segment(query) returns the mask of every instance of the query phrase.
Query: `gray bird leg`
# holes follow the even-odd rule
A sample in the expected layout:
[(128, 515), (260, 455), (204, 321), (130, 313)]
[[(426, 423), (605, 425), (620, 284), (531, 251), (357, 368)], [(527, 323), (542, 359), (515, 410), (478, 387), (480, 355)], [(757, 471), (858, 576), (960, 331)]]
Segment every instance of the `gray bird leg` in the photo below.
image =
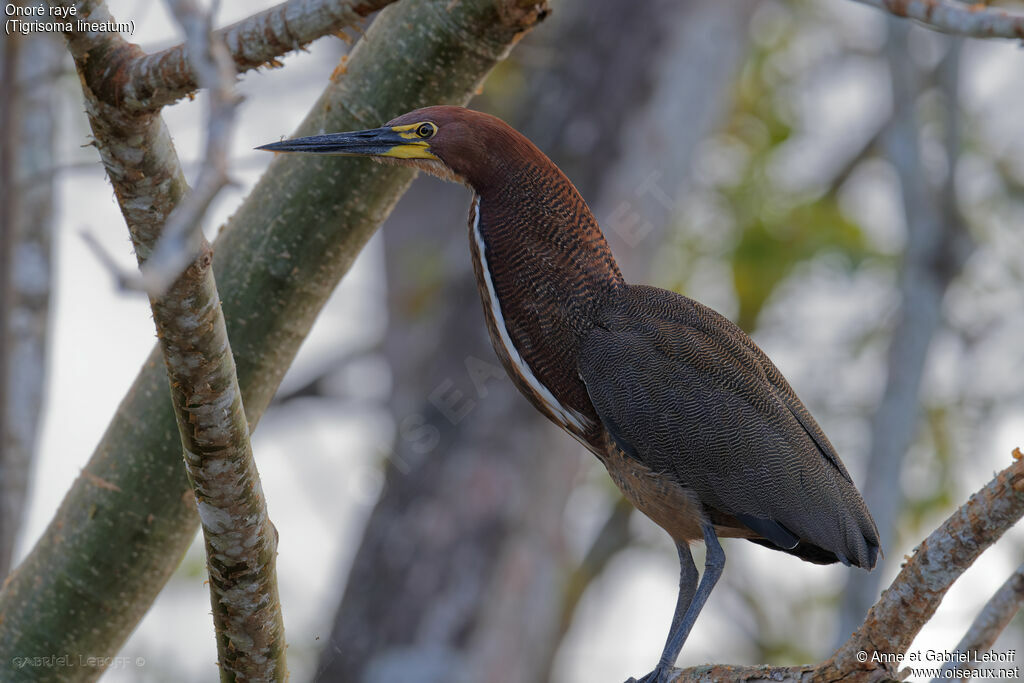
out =
[[(659, 662), (666, 660), (671, 654), (669, 649), (672, 644), (672, 636), (678, 628), (695, 594), (698, 584), (698, 573), (688, 543), (676, 542), (680, 566), (679, 587), (676, 606), (669, 632), (669, 636), (666, 642), (661, 658)], [(670, 658), (673, 663), (676, 659)]]
[(668, 672), (673, 666), (700, 612), (724, 570), (725, 556), (713, 527), (710, 523), (703, 523), (702, 528), (706, 550), (705, 570), (697, 586), (697, 571), (687, 544), (676, 543), (680, 561), (680, 585), (676, 608), (668, 638), (656, 669), (641, 679), (641, 683), (666, 683), (668, 679)]

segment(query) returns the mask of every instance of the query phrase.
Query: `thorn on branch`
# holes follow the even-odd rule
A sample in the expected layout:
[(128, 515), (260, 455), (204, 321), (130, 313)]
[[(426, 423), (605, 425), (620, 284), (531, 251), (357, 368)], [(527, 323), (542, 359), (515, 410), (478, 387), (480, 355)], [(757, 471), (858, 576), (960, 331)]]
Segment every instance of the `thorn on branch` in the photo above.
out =
[(241, 100), (233, 88), (236, 75), (234, 63), (224, 43), (212, 30), (216, 2), (210, 12), (203, 12), (193, 0), (169, 0), (170, 9), (183, 29), (190, 62), (200, 88), (209, 90), (209, 109), (204, 157), (194, 188), (179, 204), (167, 219), (159, 239), (141, 269), (141, 286), (153, 297), (162, 296), (198, 255), (201, 241), (201, 222), (209, 207), (219, 192), (230, 183), (228, 172), (230, 137), (236, 109)]

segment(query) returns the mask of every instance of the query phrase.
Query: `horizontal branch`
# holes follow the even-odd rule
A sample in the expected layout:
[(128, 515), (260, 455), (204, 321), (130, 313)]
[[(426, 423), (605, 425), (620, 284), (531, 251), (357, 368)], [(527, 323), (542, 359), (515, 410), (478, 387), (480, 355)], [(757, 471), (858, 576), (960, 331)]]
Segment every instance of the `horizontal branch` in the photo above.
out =
[(1024, 16), (1013, 14), (979, 4), (972, 4), (942, 0), (853, 0), (864, 4), (885, 10), (896, 16), (913, 19), (934, 30), (946, 33), (977, 38), (993, 38), (1024, 39)]
[[(337, 33), (396, 0), (290, 0), (215, 32), (215, 37), (226, 45), (239, 74), (265, 65), (276, 65), (276, 59), (302, 47), (323, 36)], [(155, 109), (172, 103), (196, 90), (198, 81), (186, 42), (174, 47), (132, 60), (123, 72), (119, 92), (114, 95), (116, 101), (128, 109)]]

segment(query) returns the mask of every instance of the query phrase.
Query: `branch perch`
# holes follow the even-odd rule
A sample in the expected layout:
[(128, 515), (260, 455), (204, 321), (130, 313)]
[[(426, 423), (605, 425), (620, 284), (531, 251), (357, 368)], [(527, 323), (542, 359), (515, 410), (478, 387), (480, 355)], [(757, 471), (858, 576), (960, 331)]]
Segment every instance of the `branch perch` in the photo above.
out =
[[(114, 656), (171, 574), (193, 538), (198, 521), (190, 487), (181, 464), (182, 445), (167, 392), (167, 376), (159, 354), (152, 354), (119, 408), (96, 451), (36, 546), (0, 591), (0, 661), (60, 653), (84, 653), (101, 660)], [(249, 427), (257, 423), (325, 301), (414, 175), (367, 163), (336, 164), (292, 155), (275, 159), (263, 178), (218, 236), (214, 265)], [(344, 76), (331, 80), (296, 135), (377, 125), (405, 111), (429, 104), (466, 102), (519, 37), (547, 14), (544, 0), (406, 0), (382, 12), (353, 50)], [(137, 254), (145, 251), (186, 189), (169, 137), (159, 118), (146, 111), (130, 115), (98, 96), (94, 88), (107, 88), (124, 77), (123, 67), (140, 55), (138, 49), (104, 33), (66, 35), (70, 50), (83, 67), (82, 82), (99, 149), (127, 221), (148, 239), (136, 242)], [(92, 22), (108, 12), (96, 0), (84, 0), (77, 13)], [(59, 672), (64, 680), (94, 680), (103, 671), (76, 667)], [(29, 667), (5, 672), (12, 683), (38, 680), (40, 672)]]
[[(237, 72), (241, 73), (263, 66), (276, 66), (278, 58), (302, 47), (321, 37), (337, 33), (390, 4), (396, 0), (290, 0), (215, 32), (216, 41), (226, 46)], [(126, 65), (119, 91), (114, 97), (129, 109), (156, 109), (172, 103), (194, 91), (201, 84), (190, 56), (191, 46), (187, 42), (160, 52), (139, 57)]]
[[(830, 658), (821, 664), (789, 667), (708, 665), (674, 670), (674, 682), (734, 680), (739, 681), (769, 680), (814, 683), (845, 681), (867, 682), (901, 680), (901, 674), (889, 668), (894, 665), (872, 661), (872, 653), (891, 655), (905, 653), (919, 631), (932, 616), (949, 588), (983, 551), (995, 542), (1024, 515), (1024, 460), (1015, 452), (1015, 461), (975, 494), (920, 544), (889, 587), (871, 609), (864, 623)], [(867, 661), (859, 662), (858, 653), (868, 653)]]
[(283, 621), (276, 580), (277, 533), (270, 521), (251, 446), (248, 425), (212, 268), (212, 250), (201, 233), (201, 220), (214, 197), (227, 184), (228, 147), (238, 99), (232, 90), (235, 68), (224, 46), (211, 34), (211, 18), (191, 0), (170, 0), (170, 8), (184, 30), (194, 71), (199, 75), (199, 85), (210, 92), (205, 159), (194, 190), (181, 201), (169, 217), (149, 259), (141, 265), (144, 281), (150, 290), (152, 307), (167, 370), (189, 480), (192, 484), (204, 536), (221, 680), (284, 681), (287, 677)]
[(855, 668), (857, 651), (862, 650), (889, 653), (905, 652), (919, 631), (934, 613), (948, 589), (985, 549), (994, 543), (1024, 515), (1024, 460), (1017, 459), (987, 485), (976, 493), (937, 529), (922, 542), (896, 578), (869, 612), (865, 622), (832, 658), (839, 671)]
[(853, 0), (886, 11), (896, 16), (915, 20), (929, 28), (941, 32), (973, 38), (1002, 38), (1024, 40), (1024, 16), (1013, 14), (979, 4), (969, 4), (965, 2), (950, 2), (946, 0)]
[[(964, 636), (955, 648), (955, 652), (963, 653), (982, 652), (990, 650), (1000, 635), (1019, 610), (1024, 600), (1024, 565), (1020, 565), (987, 602), (974, 620)], [(945, 673), (956, 668), (963, 670), (966, 665), (951, 660), (943, 665), (941, 677), (934, 680), (950, 680), (950, 674)]]
[(157, 242), (142, 269), (141, 288), (156, 297), (161, 296), (202, 249), (201, 219), (217, 194), (228, 184), (228, 157), (235, 110), (240, 98), (232, 91), (235, 75), (234, 65), (225, 47), (211, 32), (212, 17), (201, 12), (192, 0), (170, 0), (169, 5), (185, 32), (192, 71), (197, 74), (199, 86), (207, 90), (210, 98), (205, 155), (195, 186), (170, 215)]

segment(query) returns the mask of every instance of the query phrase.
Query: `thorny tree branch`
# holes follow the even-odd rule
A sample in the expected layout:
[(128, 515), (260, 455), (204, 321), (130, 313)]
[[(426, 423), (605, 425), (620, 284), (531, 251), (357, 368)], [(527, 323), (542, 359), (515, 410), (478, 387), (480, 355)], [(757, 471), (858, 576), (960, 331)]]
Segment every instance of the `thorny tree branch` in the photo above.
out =
[[(69, 49), (87, 75), (96, 99), (128, 113), (152, 113), (194, 92), (198, 86), (198, 75), (190, 61), (187, 43), (150, 55), (122, 39), (110, 40), (108, 32), (84, 30), (66, 36)], [(277, 58), (302, 47), (322, 36), (336, 34), (396, 0), (289, 0), (280, 5), (252, 16), (215, 33), (218, 41), (225, 45), (239, 73), (263, 66), (278, 66)], [(115, 21), (102, 0), (51, 0), (51, 4), (62, 7), (77, 5), (77, 14), (84, 22), (104, 24)], [(88, 64), (81, 61), (82, 56), (92, 53)]]
[(202, 249), (201, 221), (216, 195), (229, 183), (227, 167), (232, 125), (239, 98), (232, 88), (236, 76), (233, 62), (224, 45), (210, 35), (212, 16), (201, 13), (193, 2), (173, 0), (168, 3), (186, 33), (185, 51), (199, 86), (207, 90), (210, 98), (205, 152), (196, 184), (188, 194), (174, 209), (163, 226), (160, 236), (139, 272), (122, 270), (91, 234), (83, 231), (82, 237), (98, 258), (114, 275), (120, 288), (146, 291), (151, 297), (161, 297), (196, 257)]
[(210, 106), (204, 160), (194, 188), (170, 215), (158, 241), (142, 269), (141, 287), (153, 296), (160, 296), (196, 256), (201, 239), (200, 221), (214, 198), (228, 183), (228, 156), (234, 115), (239, 99), (233, 90), (235, 70), (231, 57), (223, 44), (213, 36), (211, 28), (212, 16), (202, 13), (192, 0), (171, 0), (169, 4), (176, 18), (184, 29), (190, 62), (200, 87), (208, 90)]
[[(1013, 573), (987, 602), (974, 620), (966, 633), (955, 648), (955, 652), (965, 653), (989, 651), (1024, 602), (1024, 563)], [(950, 680), (952, 676), (946, 671), (969, 668), (970, 664), (959, 663), (951, 659), (943, 667), (939, 677), (933, 680)]]
[(1018, 458), (974, 495), (937, 529), (922, 542), (896, 578), (869, 612), (865, 622), (832, 658), (838, 670), (845, 671), (857, 668), (855, 655), (860, 650), (888, 653), (904, 652), (923, 625), (931, 618), (948, 589), (985, 549), (994, 543), (1024, 515), (1024, 459)]
[[(278, 66), (277, 58), (302, 47), (323, 36), (338, 33), (396, 0), (289, 0), (281, 4), (252, 16), (216, 32), (218, 43), (225, 44), (238, 73), (264, 66)], [(138, 57), (126, 65), (114, 98), (128, 109), (156, 109), (174, 102), (202, 86), (202, 81), (189, 54), (192, 49), (187, 42), (157, 53)]]
[[(113, 266), (113, 260), (103, 252), (94, 238), (85, 234), (88, 245), (115, 275), (121, 288), (144, 290), (152, 296), (161, 296), (200, 251), (199, 221), (216, 195), (228, 183), (227, 160), (230, 137), (228, 131), (237, 97), (231, 89), (237, 69), (245, 70), (257, 67), (326, 34), (337, 32), (395, 0), (329, 0), (290, 0), (217, 32), (211, 42), (204, 38), (211, 32), (210, 19), (198, 15), (184, 23), (186, 38), (185, 43), (156, 54), (136, 57), (125, 68), (124, 92), (115, 97), (122, 109), (131, 109), (130, 103), (143, 100), (153, 109), (168, 104), (200, 87), (210, 91), (211, 104), (205, 160), (194, 188), (168, 219), (159, 241), (139, 274), (123, 272)], [(148, 98), (138, 95), (152, 92)]]
[(1024, 39), (1024, 16), (1011, 14), (1007, 12), (977, 4), (950, 2), (946, 0), (853, 0), (861, 3), (885, 10), (897, 16), (913, 19), (936, 31), (975, 38), (995, 38)]
[[(1014, 452), (1015, 461), (972, 497), (921, 543), (888, 588), (869, 612), (865, 621), (831, 657), (821, 664), (787, 667), (709, 665), (674, 670), (674, 683), (694, 681), (797, 681), (803, 683), (819, 683), (839, 681), (860, 682), (900, 680), (903, 673), (887, 668), (893, 665), (872, 661), (872, 653), (889, 655), (905, 653), (920, 630), (934, 614), (946, 592), (966, 569), (1024, 515), (1024, 459), (1017, 448)], [(868, 653), (867, 661), (860, 662), (857, 655), (864, 652)]]
[[(17, 657), (67, 653), (75, 666), (59, 671), (62, 680), (95, 680), (148, 609), (192, 540), (197, 524), (196, 505), (181, 463), (181, 442), (168, 397), (166, 371), (158, 350), (145, 364), (81, 475), (72, 487), (41, 539), (0, 589), (0, 664)], [(336, 165), (294, 155), (274, 160), (259, 184), (218, 234), (216, 268), (249, 425), (258, 421), (324, 303), (412, 177), (412, 171), (379, 167), (371, 162)], [(405, 111), (437, 102), (465, 103), (520, 36), (548, 14), (544, 0), (462, 0), (454, 4), (432, 0), (407, 0), (375, 20), (353, 51), (344, 78), (331, 79), (295, 135), (310, 135), (322, 127), (343, 130), (377, 124)], [(147, 256), (171, 210), (188, 191), (167, 128), (154, 112), (125, 111), (96, 94), (124, 74), (117, 70), (140, 53), (114, 33), (88, 33), (66, 35), (77, 65), (95, 141), (140, 256)], [(78, 15), (91, 22), (110, 15), (97, 0), (77, 0)], [(35, 667), (7, 668), (1, 677), (12, 682), (37, 680)], [(98, 665), (78, 664), (83, 653), (100, 660)]]
[(173, 210), (147, 261), (142, 266), (143, 282), (151, 296), (185, 455), (185, 466), (193, 487), (204, 535), (221, 680), (285, 680), (287, 676), (283, 622), (276, 580), (277, 534), (269, 518), (249, 438), (249, 429), (213, 272), (212, 251), (201, 234), (200, 222), (215, 195), (227, 184), (228, 147), (238, 99), (233, 91), (234, 65), (225, 47), (212, 35), (212, 16), (203, 12), (193, 0), (169, 0), (168, 5), (185, 32), (191, 66), (200, 85), (211, 93), (205, 159), (195, 187)]
[[(72, 34), (67, 38), (82, 77), (87, 107), (96, 143), (126, 218), (146, 284), (158, 283), (150, 302), (166, 367), (188, 476), (193, 486), (206, 541), (212, 603), (223, 679), (282, 680), (287, 676), (283, 627), (275, 577), (276, 532), (269, 520), (249, 441), (249, 430), (212, 269), (212, 251), (198, 226), (212, 199), (227, 182), (227, 152), (237, 99), (233, 92), (234, 66), (225, 48), (212, 38), (208, 19), (191, 0), (179, 0), (169, 4), (185, 31), (194, 73), (211, 94), (205, 158), (195, 192), (189, 193), (162, 119), (152, 112), (129, 112), (98, 100), (93, 87), (104, 74), (93, 70), (93, 56), (117, 54), (131, 49), (118, 34), (109, 34), (105, 41), (90, 35)], [(87, 6), (93, 16), (107, 12), (101, 3)], [(174, 282), (165, 296), (160, 292)]]

